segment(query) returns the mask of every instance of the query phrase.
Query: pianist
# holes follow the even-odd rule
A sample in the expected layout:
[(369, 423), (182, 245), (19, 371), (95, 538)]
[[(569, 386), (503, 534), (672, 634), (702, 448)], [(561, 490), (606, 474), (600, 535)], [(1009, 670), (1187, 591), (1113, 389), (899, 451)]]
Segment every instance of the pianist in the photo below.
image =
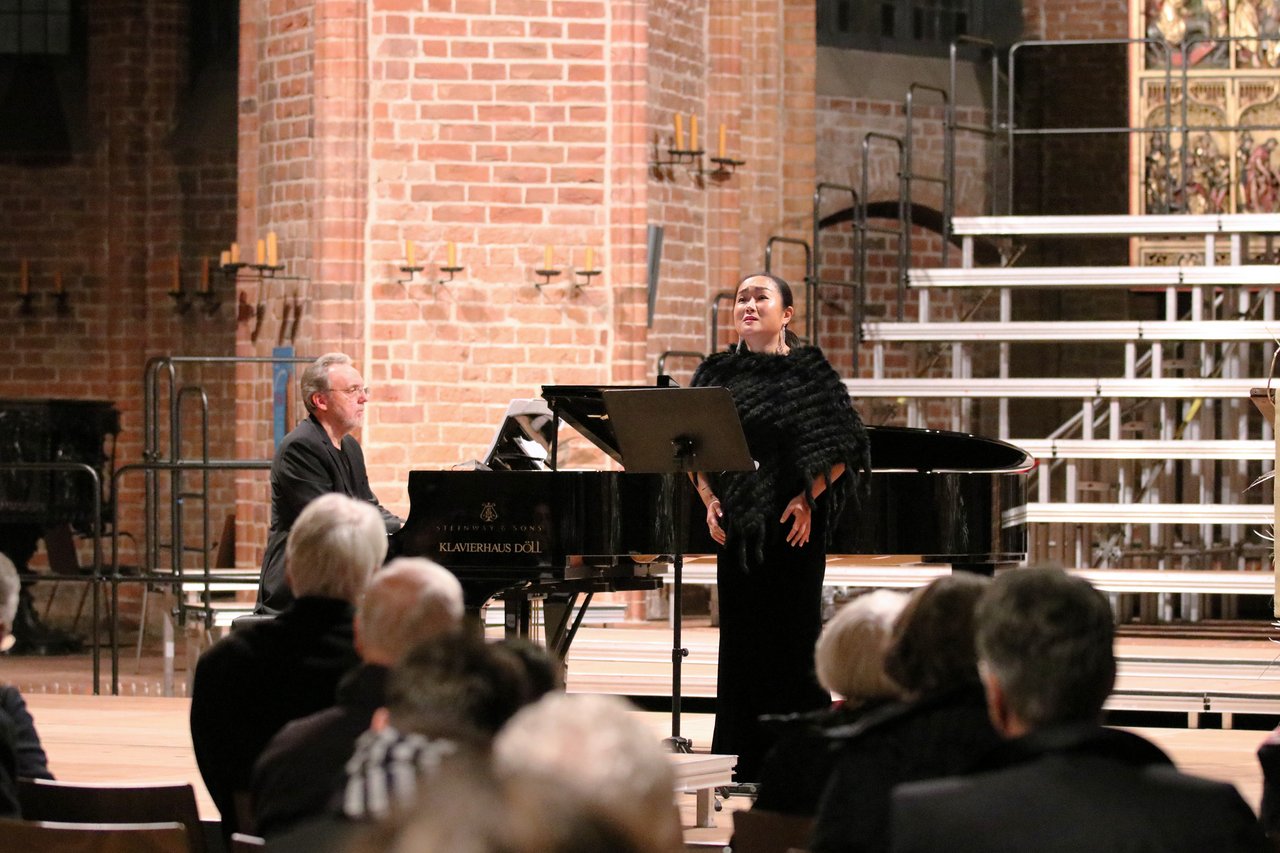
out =
[(829, 704), (832, 698), (816, 681), (812, 653), (821, 628), (821, 592), (825, 570), (827, 537), (855, 478), (842, 473), (870, 470), (866, 432), (838, 375), (816, 346), (803, 346), (787, 327), (795, 313), (790, 285), (771, 274), (753, 274), (743, 279), (736, 292), (734, 322), (741, 341), (727, 352), (712, 355), (697, 369), (693, 385), (727, 387), (732, 394), (757, 471), (698, 475), (696, 487), (707, 509), (708, 531), (720, 546), (717, 556), (720, 620), (717, 707), (712, 752), (738, 755), (737, 781), (754, 783), (772, 738), (758, 724), (759, 715), (814, 711)]
[(349, 357), (342, 353), (327, 353), (305, 368), (300, 378), (301, 396), (309, 416), (285, 437), (275, 453), (270, 476), (272, 499), (271, 523), (263, 561), (257, 608), (260, 613), (278, 613), (294, 599), (285, 578), (284, 552), (289, 530), (305, 506), (322, 494), (337, 492), (372, 504), (381, 513), (388, 535), (399, 529), (404, 522), (381, 506), (370, 489), (361, 447), (352, 434), (360, 425), (370, 392)]

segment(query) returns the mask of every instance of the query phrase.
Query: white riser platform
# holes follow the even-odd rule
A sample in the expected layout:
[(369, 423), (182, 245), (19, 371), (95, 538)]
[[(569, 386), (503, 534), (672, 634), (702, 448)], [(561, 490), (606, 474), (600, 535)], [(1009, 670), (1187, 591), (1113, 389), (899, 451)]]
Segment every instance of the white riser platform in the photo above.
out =
[(1233, 286), (1260, 287), (1280, 287), (1280, 265), (1226, 265), (1220, 266), (1146, 267), (1004, 267), (982, 268), (921, 268), (908, 270), (908, 281), (913, 288), (1044, 288), (1067, 289), (1106, 288), (1165, 288)]
[(1033, 342), (1103, 342), (1126, 343), (1155, 342), (1274, 342), (1280, 339), (1280, 324), (1258, 321), (1127, 321), (1057, 322), (1022, 321), (1018, 322), (940, 322), (918, 323), (871, 322), (864, 325), (863, 341), (867, 343), (914, 342), (976, 343)]

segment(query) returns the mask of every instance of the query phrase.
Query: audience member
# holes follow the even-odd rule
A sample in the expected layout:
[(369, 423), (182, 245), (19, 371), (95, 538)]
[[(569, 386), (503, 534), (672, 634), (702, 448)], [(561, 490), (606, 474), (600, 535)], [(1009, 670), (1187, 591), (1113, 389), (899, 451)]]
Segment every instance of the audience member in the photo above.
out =
[(191, 709), (191, 733), (198, 765), (212, 799), (221, 813), (224, 833), (238, 832), (237, 801), (246, 808), (252, 766), (268, 742), (286, 723), (333, 705), (340, 677), (360, 662), (352, 639), (354, 607), (369, 577), (385, 558), (387, 537), (380, 513), (369, 503), (331, 493), (311, 502), (294, 523), (286, 549), (286, 572), (297, 597), (278, 617), (257, 622), (219, 641), (200, 656), (194, 676)]
[(448, 784), (426, 787), (414, 808), (394, 819), (374, 825), (358, 837), (345, 853), (418, 853), (422, 851), (444, 851), (455, 853), (667, 853), (668, 849), (648, 838), (635, 838), (617, 818), (575, 790), (524, 774), (501, 781), (495, 778), (488, 763), (473, 761), (453, 765)]
[(271, 522), (263, 558), (258, 599), (258, 612), (277, 613), (284, 609), (298, 592), (287, 582), (285, 551), (290, 530), (305, 506), (324, 493), (340, 493), (367, 503), (379, 510), (387, 535), (398, 530), (404, 522), (380, 505), (369, 484), (362, 449), (352, 433), (360, 427), (370, 392), (349, 356), (335, 351), (321, 356), (303, 370), (300, 377), (300, 393), (308, 416), (279, 443), (271, 467)]
[(387, 703), (386, 688), (389, 671), (414, 645), (460, 630), (464, 611), (462, 586), (450, 571), (425, 558), (398, 558), (372, 576), (354, 621), (355, 645), (363, 663), (344, 676), (337, 689), (337, 705), (288, 723), (271, 741), (257, 761), (252, 778), (253, 832), (268, 838), (302, 820), (323, 813), (345, 780), (345, 764), (352, 756), (357, 738), (368, 729), (375, 710)]
[[(1262, 772), (1262, 788), (1260, 808), (1260, 819), (1266, 833), (1270, 837), (1280, 842), (1280, 728), (1271, 732), (1259, 747), (1257, 755)], [(1277, 849), (1280, 849), (1280, 843), (1277, 843)]]
[(893, 625), (908, 600), (905, 594), (888, 590), (877, 590), (861, 595), (844, 605), (825, 625), (815, 647), (815, 664), (818, 683), (841, 699), (827, 709), (776, 719), (783, 731), (764, 763), (754, 809), (791, 814), (812, 815), (827, 782), (836, 753), (829, 732), (834, 727), (847, 726), (890, 701), (902, 698), (902, 690), (885, 674), (885, 657)]
[[(54, 779), (48, 768), (48, 762), (32, 717), (17, 686), (0, 684), (0, 721), (12, 725), (17, 776), (21, 778), (33, 778)], [(19, 600), (20, 577), (13, 563), (4, 554), (0, 554), (0, 651), (5, 651), (13, 645), (13, 625)]]
[(495, 771), (504, 784), (525, 790), (558, 789), (579, 800), (583, 808), (593, 808), (632, 841), (632, 849), (668, 852), (683, 850), (681, 827), (674, 801), (674, 779), (670, 759), (654, 736), (625, 701), (614, 696), (582, 694), (550, 694), (517, 714), (498, 736), (494, 744)]
[(1140, 853), (1243, 853), (1270, 849), (1249, 807), (1231, 785), (1180, 774), (1157, 746), (1134, 734), (1099, 726), (1103, 704), (1113, 687), (1116, 671), (1111, 610), (1105, 598), (1085, 582), (1055, 569), (1025, 569), (1003, 574), (980, 603), (976, 617), (978, 653), (991, 718), (1006, 743), (988, 756), (978, 775), (905, 785), (893, 794), (892, 831), (894, 851), (953, 851), (957, 853), (1073, 853), (1081, 851)]
[(885, 663), (887, 675), (903, 688), (908, 698), (872, 711), (851, 725), (831, 732), (841, 742), (840, 752), (818, 808), (811, 848), (816, 853), (888, 850), (890, 792), (899, 783), (959, 774), (999, 742), (988, 716), (976, 665), (973, 613), (978, 600), (991, 581), (983, 576), (960, 572), (938, 579), (914, 593), (896, 623)]
[(376, 711), (370, 729), (360, 736), (346, 768), (347, 778), (340, 811), (352, 820), (382, 819), (413, 803), (423, 782), (438, 777), (441, 767), (487, 753), (494, 735), (532, 696), (524, 661), (508, 648), (468, 633), (454, 633), (415, 647), (393, 668), (388, 685), (386, 708)]
[[(22, 774), (20, 766), (24, 757), (45, 777), (49, 777), (46, 760), (32, 721), (18, 688), (0, 684), (0, 817), (20, 818), (20, 806), (17, 793), (16, 780)], [(12, 629), (18, 607), (20, 583), (16, 568), (7, 556), (0, 554), (0, 650), (7, 651), (15, 644)], [(23, 727), (27, 730), (25, 734), (19, 732)]]

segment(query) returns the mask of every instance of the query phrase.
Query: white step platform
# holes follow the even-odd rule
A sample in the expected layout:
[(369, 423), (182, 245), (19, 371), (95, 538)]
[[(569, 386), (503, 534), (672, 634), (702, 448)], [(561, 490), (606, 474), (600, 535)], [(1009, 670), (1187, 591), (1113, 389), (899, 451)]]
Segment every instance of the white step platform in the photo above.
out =
[(1096, 288), (1123, 288), (1127, 289), (1237, 286), (1256, 287), (1280, 287), (1280, 265), (1223, 265), (1219, 266), (1142, 267), (1132, 266), (1087, 267), (1033, 267), (919, 268), (908, 270), (908, 282), (914, 288), (1048, 288), (1071, 289)]
[(1052, 236), (1075, 237), (1133, 236), (1183, 236), (1225, 234), (1257, 234), (1280, 233), (1280, 215), (1270, 214), (1146, 215), (1107, 215), (997, 216), (955, 217), (952, 221), (952, 233), (957, 236)]
[(1246, 321), (1113, 321), (1069, 322), (1046, 321), (990, 322), (887, 322), (877, 321), (864, 324), (863, 342), (867, 343), (896, 342), (1106, 342), (1126, 343), (1147, 342), (1263, 342), (1280, 340), (1280, 322)]
[[(1275, 573), (1226, 570), (1169, 570), (1109, 568), (1105, 569), (1069, 569), (1069, 573), (1089, 581), (1095, 588), (1108, 593), (1146, 593), (1150, 592), (1267, 595), (1275, 594)], [(840, 588), (880, 588), (908, 590), (924, 586), (933, 580), (952, 573), (949, 565), (908, 562), (896, 562), (891, 558), (877, 559), (873, 557), (854, 558), (836, 556), (829, 558), (823, 585)], [(717, 582), (714, 557), (700, 556), (687, 560), (682, 581), (687, 584), (713, 585)], [(668, 586), (675, 580), (671, 572), (661, 575)]]
[(1225, 399), (1233, 398), (1248, 399), (1251, 388), (1265, 386), (1267, 379), (1171, 378), (1147, 379), (1106, 378), (1015, 378), (869, 378), (845, 379), (844, 383), (854, 398), (908, 398), (929, 399), (979, 398), (1068, 399), (1113, 398), (1158, 400), (1162, 398), (1195, 399), (1202, 398)]
[(1266, 526), (1274, 522), (1275, 509), (1271, 504), (1222, 504), (1098, 503), (1087, 502), (1067, 503), (1048, 503), (1030, 502), (1025, 505), (1005, 512), (1003, 519), (1006, 524), (1033, 523), (1141, 524), (1246, 525)]
[(1108, 439), (1009, 439), (1009, 443), (1016, 445), (1040, 460), (1069, 459), (1130, 460), (1157, 461), (1174, 459), (1185, 460), (1272, 460), (1275, 454), (1275, 442), (1270, 440), (1205, 440), (1183, 439), (1154, 440)]

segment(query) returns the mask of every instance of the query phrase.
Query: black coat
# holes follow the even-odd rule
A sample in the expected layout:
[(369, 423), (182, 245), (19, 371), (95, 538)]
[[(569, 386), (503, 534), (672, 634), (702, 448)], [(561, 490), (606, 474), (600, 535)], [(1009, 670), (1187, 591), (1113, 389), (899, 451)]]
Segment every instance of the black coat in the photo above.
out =
[(385, 704), (388, 668), (365, 663), (347, 674), (339, 685), (336, 705), (287, 724), (269, 743), (252, 770), (251, 795), (255, 835), (273, 837), (305, 820), (324, 814), (345, 780), (345, 764), (352, 756), (357, 738), (369, 728), (374, 711)]
[(32, 717), (18, 688), (10, 685), (0, 685), (0, 713), (12, 723), (17, 776), (23, 778), (53, 779), (48, 767), (47, 757), (41, 743)]
[(273, 736), (287, 723), (334, 705), (337, 686), (344, 673), (359, 664), (353, 637), (354, 608), (346, 601), (308, 596), (298, 599), (276, 618), (238, 630), (213, 645), (199, 657), (194, 678), (190, 715), (192, 740), (199, 769), (210, 794), (222, 816), (224, 832), (239, 831), (235, 811), (236, 795), (248, 793), (252, 766)]
[(816, 711), (766, 719), (762, 723), (778, 731), (777, 739), (762, 765), (756, 799), (753, 808), (775, 813), (813, 816), (839, 754), (841, 742), (831, 735), (832, 729), (851, 725), (886, 705), (885, 700), (855, 706), (836, 705)]
[(1095, 853), (1258, 853), (1271, 850), (1251, 810), (1232, 785), (1181, 774), (1156, 746), (1134, 734), (1090, 725), (1043, 730), (1011, 742), (987, 763), (998, 768), (964, 778), (942, 779), (904, 786), (894, 793), (892, 817), (893, 850), (897, 853), (946, 850), (955, 853), (1075, 853), (1080, 850)]
[(371, 490), (360, 445), (351, 435), (344, 436), (340, 450), (334, 447), (320, 422), (313, 417), (308, 417), (286, 436), (277, 449), (271, 468), (270, 476), (272, 499), (271, 522), (263, 560), (259, 596), (259, 610), (263, 612), (279, 612), (294, 598), (285, 579), (284, 551), (289, 531), (303, 509), (314, 499), (328, 493), (340, 493), (373, 504), (383, 516), (388, 535), (402, 527), (403, 521), (381, 506)]
[(851, 851), (884, 851), (888, 849), (890, 794), (899, 783), (956, 775), (968, 770), (1001, 742), (991, 725), (982, 688), (975, 683), (909, 703), (895, 703), (868, 715), (844, 732), (836, 731), (845, 741), (819, 806), (810, 848), (815, 853), (847, 853)]

